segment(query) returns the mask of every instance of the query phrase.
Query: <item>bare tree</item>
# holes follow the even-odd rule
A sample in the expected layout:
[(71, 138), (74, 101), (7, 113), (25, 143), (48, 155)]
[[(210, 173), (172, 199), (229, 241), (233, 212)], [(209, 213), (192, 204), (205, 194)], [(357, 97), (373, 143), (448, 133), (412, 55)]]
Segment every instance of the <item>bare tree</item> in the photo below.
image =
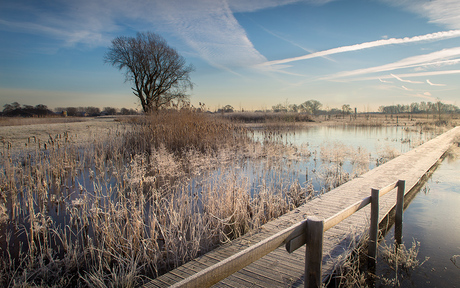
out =
[(322, 107), (322, 103), (316, 100), (309, 100), (301, 104), (303, 106), (303, 110), (306, 111), (310, 112), (314, 115), (316, 115), (321, 108)]
[(104, 106), (103, 111), (106, 115), (113, 115), (117, 114), (117, 109), (113, 107), (105, 107)]
[(166, 41), (160, 36), (152, 32), (138, 33), (136, 37), (127, 37), (121, 36), (114, 39), (111, 46), (105, 56), (105, 62), (111, 64), (121, 70), (126, 69), (126, 80), (133, 82), (134, 87), (132, 87), (134, 95), (139, 98), (145, 113), (156, 111), (163, 106), (170, 103), (174, 100), (182, 100), (188, 97), (185, 92), (188, 88), (193, 89), (193, 84), (190, 79), (190, 74), (194, 69), (192, 65), (187, 65), (184, 57), (180, 56), (176, 50), (167, 45)]
[(342, 104), (343, 118), (345, 117), (345, 114), (348, 114), (346, 115), (350, 114), (350, 113), (352, 110), (349, 104), (344, 104), (343, 106)]

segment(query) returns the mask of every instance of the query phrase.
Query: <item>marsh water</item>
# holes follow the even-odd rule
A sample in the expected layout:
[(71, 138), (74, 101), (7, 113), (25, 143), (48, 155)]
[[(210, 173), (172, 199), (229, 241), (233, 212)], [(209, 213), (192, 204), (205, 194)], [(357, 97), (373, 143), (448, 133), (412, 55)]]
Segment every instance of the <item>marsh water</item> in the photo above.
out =
[[(402, 287), (460, 287), (460, 159), (460, 147), (455, 147), (443, 160), (419, 191), (404, 212), (403, 219), (403, 241), (406, 247), (410, 247), (413, 241), (420, 242), (418, 257), (420, 262), (428, 259), (427, 261), (400, 279)], [(389, 233), (384, 240), (388, 242), (393, 241), (393, 233)]]
[[(227, 173), (233, 182), (248, 182), (249, 193), (254, 196), (268, 186), (272, 188), (265, 191), (287, 193), (295, 182), (303, 194), (309, 186), (315, 193), (325, 193), (331, 189), (372, 168), (431, 139), (442, 131), (422, 130), (416, 127), (367, 127), (345, 126), (317, 126), (302, 129), (276, 131), (262, 130), (254, 130), (254, 141), (273, 141), (283, 144), (284, 154), (271, 158), (272, 150), (253, 159), (246, 157), (240, 162), (229, 165), (221, 164), (217, 170), (210, 169), (198, 175), (192, 176), (184, 193), (194, 193), (207, 185), (221, 185), (205, 179), (215, 177), (220, 180), (221, 174)], [(102, 159), (100, 162), (101, 168), (95, 166), (94, 162), (77, 161), (79, 166), (65, 173), (56, 185), (45, 186), (47, 181), (39, 181), (36, 187), (29, 187), (17, 195), (14, 204), (21, 213), (12, 213), (12, 203), (0, 203), (0, 249), (4, 253), (10, 253), (12, 258), (18, 257), (27, 249), (28, 241), (27, 231), (39, 232), (48, 227), (52, 227), (53, 231), (60, 229), (69, 229), (71, 237), (91, 238), (92, 228), (81, 229), (80, 214), (97, 215), (99, 210), (92, 209), (92, 204), (97, 204), (99, 209), (117, 205), (115, 198), (122, 194), (131, 180), (138, 176), (117, 170), (116, 165), (110, 165)], [(17, 164), (17, 171), (27, 171), (34, 167), (33, 160), (20, 161), (13, 157), (2, 165)], [(48, 155), (42, 150), (37, 150), (36, 154), (46, 160)], [(57, 163), (47, 162), (48, 168), (51, 172)], [(151, 210), (146, 202), (143, 212), (148, 215)], [(85, 156), (80, 158), (96, 157), (97, 153)], [(34, 195), (35, 199), (27, 199), (24, 195)], [(141, 180), (145, 175), (142, 169), (138, 169), (143, 175), (138, 175)], [(35, 217), (30, 217), (30, 211), (20, 207), (28, 207)], [(20, 185), (22, 173), (17, 176), (19, 180), (16, 184)], [(44, 195), (35, 193), (40, 188)], [(39, 171), (32, 171), (30, 175), (36, 175)], [(101, 150), (108, 148), (101, 143)], [(51, 243), (54, 249), (55, 243)]]
[[(278, 165), (289, 166), (289, 173), (285, 174), (283, 181), (296, 181), (302, 185), (311, 185), (317, 194), (326, 192), (359, 175), (430, 140), (442, 132), (435, 130), (423, 131), (414, 127), (408, 128), (403, 126), (379, 127), (337, 126), (313, 126), (308, 128), (286, 131), (273, 135), (270, 139), (305, 149), (309, 156), (295, 161), (287, 161)], [(267, 130), (255, 132), (255, 140), (266, 139)], [(250, 170), (250, 174), (258, 174)], [(264, 179), (266, 183), (271, 179)], [(257, 187), (257, 182), (252, 185)]]

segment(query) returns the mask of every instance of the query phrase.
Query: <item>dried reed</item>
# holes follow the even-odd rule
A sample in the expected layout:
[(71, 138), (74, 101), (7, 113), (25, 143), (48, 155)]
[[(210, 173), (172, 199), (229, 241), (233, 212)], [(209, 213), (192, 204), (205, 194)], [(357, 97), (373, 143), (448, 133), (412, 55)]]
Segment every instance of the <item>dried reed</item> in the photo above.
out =
[[(256, 229), (268, 221), (302, 204), (316, 193), (308, 176), (305, 183), (299, 183), (299, 166), (313, 154), (307, 147), (292, 146), (281, 133), (270, 127), (259, 140), (253, 132), (227, 120), (202, 113), (183, 110), (158, 113), (147, 117), (133, 117), (124, 119), (120, 125), (107, 130), (89, 130), (83, 144), (68, 132), (42, 138), (31, 135), (27, 141), (27, 149), (15, 152), (5, 141), (0, 157), (0, 286), (69, 286), (76, 287), (137, 286), (225, 242)], [(369, 158), (366, 149), (351, 150), (338, 142), (321, 149), (322, 163), (334, 163), (316, 174), (324, 190), (332, 188), (369, 169)], [(350, 162), (354, 171), (346, 172), (343, 167)]]
[[(114, 128), (105, 134), (90, 135), (84, 146), (73, 142), (67, 133), (28, 142), (28, 149), (18, 154), (7, 148), (1, 155), (0, 192), (1, 232), (0, 241), (1, 249), (0, 282), (2, 286), (32, 285), (51, 286), (136, 286), (199, 255), (208, 251), (217, 245), (244, 234), (304, 202), (306, 190), (297, 183), (290, 184), (283, 181), (286, 169), (280, 166), (273, 168), (296, 150), (280, 143), (252, 141), (248, 131), (223, 119), (210, 118), (206, 115), (183, 111), (155, 114), (147, 118), (134, 118), (121, 127)], [(250, 170), (245, 166), (248, 158), (258, 159), (259, 168)], [(253, 177), (259, 177), (261, 185), (253, 187)]]

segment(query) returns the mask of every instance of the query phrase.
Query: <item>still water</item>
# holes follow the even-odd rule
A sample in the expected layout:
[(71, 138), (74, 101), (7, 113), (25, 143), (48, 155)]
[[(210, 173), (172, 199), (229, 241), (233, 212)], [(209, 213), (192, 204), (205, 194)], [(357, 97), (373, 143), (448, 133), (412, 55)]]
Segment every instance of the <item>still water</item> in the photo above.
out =
[(404, 153), (442, 133), (442, 131), (431, 130), (427, 131), (423, 131), (413, 126), (409, 128), (402, 126), (380, 127), (338, 126), (314, 126), (296, 130), (284, 134), (284, 141), (293, 144), (297, 146), (306, 145), (312, 150), (319, 149), (325, 143), (336, 142), (340, 142), (347, 146), (366, 148), (371, 154), (371, 156), (376, 156), (378, 150), (384, 146), (388, 146), (394, 148), (400, 152)]
[[(314, 126), (306, 128), (289, 131), (275, 132), (268, 137), (271, 141), (276, 141), (286, 144), (307, 149), (310, 156), (294, 161), (287, 161), (276, 166), (289, 167), (289, 172), (283, 174), (282, 180), (290, 183), (297, 182), (302, 186), (311, 185), (317, 194), (326, 192), (351, 179), (373, 168), (430, 140), (442, 132), (435, 130), (423, 131), (417, 127), (394, 126), (390, 127), (330, 126)], [(273, 182), (274, 176), (270, 174), (261, 179), (257, 170), (258, 163), (250, 163), (247, 170), (254, 187), (260, 186), (260, 179), (266, 183)], [(255, 131), (254, 137), (255, 141), (265, 141), (270, 130)], [(256, 194), (258, 189), (252, 189), (251, 194)], [(279, 182), (273, 184), (279, 187)]]
[[(418, 259), (422, 262), (426, 257), (430, 257), (424, 264), (411, 272), (408, 278), (402, 280), (402, 287), (460, 287), (460, 156), (460, 147), (455, 147), (444, 159), (418, 193), (404, 212), (403, 221), (403, 241), (406, 247), (410, 247), (413, 240), (420, 242)], [(389, 243), (393, 238), (393, 232), (384, 239)]]

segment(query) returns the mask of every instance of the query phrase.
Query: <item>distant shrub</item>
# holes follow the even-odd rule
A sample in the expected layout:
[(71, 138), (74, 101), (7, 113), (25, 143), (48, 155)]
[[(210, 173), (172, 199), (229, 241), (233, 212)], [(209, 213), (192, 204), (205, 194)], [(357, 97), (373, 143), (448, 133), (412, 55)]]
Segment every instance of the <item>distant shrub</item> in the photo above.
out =
[(267, 112), (243, 112), (239, 113), (236, 112), (232, 113), (223, 114), (221, 117), (234, 121), (246, 123), (257, 123), (280, 122), (313, 122), (311, 116), (305, 113), (301, 113), (289, 112), (285, 113)]

